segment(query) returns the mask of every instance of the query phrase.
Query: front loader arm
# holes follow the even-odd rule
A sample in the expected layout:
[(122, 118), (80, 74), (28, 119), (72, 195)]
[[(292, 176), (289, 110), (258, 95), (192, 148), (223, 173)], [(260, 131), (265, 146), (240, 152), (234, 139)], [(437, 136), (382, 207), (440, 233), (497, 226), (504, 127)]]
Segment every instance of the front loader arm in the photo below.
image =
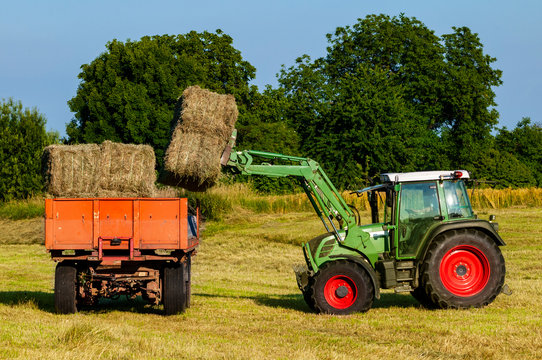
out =
[(250, 150), (232, 151), (226, 165), (239, 173), (246, 175), (260, 175), (272, 177), (293, 177), (297, 179), (304, 190), (317, 214), (320, 218), (328, 232), (332, 232), (339, 241), (343, 241), (345, 237), (340, 235), (338, 229), (348, 230), (356, 225), (356, 218), (353, 212), (317, 162), (311, 159), (266, 152)]

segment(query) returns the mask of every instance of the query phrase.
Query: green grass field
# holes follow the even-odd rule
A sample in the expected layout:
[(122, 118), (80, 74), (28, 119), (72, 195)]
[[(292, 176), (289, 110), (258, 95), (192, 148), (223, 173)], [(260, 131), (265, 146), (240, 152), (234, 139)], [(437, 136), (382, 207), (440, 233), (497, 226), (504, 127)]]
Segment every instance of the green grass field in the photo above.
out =
[[(93, 359), (102, 358), (125, 359), (239, 359), (392, 359), (542, 359), (542, 239), (542, 210), (534, 208), (511, 208), (503, 210), (492, 210), (501, 226), (501, 234), (508, 245), (502, 248), (507, 264), (507, 282), (514, 293), (510, 296), (501, 295), (487, 308), (466, 310), (428, 310), (421, 307), (411, 296), (385, 291), (369, 312), (343, 317), (313, 314), (306, 306), (298, 289), (291, 266), (303, 261), (299, 244), (324, 231), (314, 213), (256, 214), (241, 210), (219, 222), (208, 222), (193, 268), (193, 288), (192, 307), (181, 315), (166, 317), (160, 315), (160, 307), (148, 307), (141, 301), (103, 301), (93, 310), (71, 315), (56, 315), (53, 311), (53, 283), (54, 265), (41, 244), (43, 227), (42, 219), (0, 220), (0, 358), (41, 359)], [(487, 218), (488, 212), (478, 211), (480, 217)]]

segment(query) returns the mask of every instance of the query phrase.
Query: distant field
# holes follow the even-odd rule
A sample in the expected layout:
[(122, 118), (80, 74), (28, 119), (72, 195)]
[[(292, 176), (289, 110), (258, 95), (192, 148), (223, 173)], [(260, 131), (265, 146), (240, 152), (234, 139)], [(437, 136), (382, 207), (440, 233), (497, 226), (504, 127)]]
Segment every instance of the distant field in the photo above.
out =
[[(411, 296), (386, 291), (368, 313), (341, 317), (314, 314), (310, 312), (297, 288), (291, 265), (302, 261), (301, 243), (322, 232), (323, 228), (313, 213), (256, 214), (243, 209), (221, 222), (209, 222), (199, 252), (194, 262), (192, 307), (183, 315), (163, 318), (158, 307), (148, 307), (141, 301), (129, 302), (123, 299), (113, 302), (103, 302), (94, 310), (71, 315), (53, 314), (53, 280), (54, 266), (42, 246), (28, 239), (40, 241), (41, 219), (17, 221), (1, 220), (0, 229), (0, 358), (94, 359), (98, 358), (131, 359), (209, 358), (346, 359), (370, 358), (375, 359), (542, 359), (542, 315), (540, 310), (542, 281), (542, 210), (533, 208), (510, 208), (505, 210), (492, 210), (500, 223), (502, 236), (508, 245), (502, 248), (507, 264), (507, 283), (514, 292), (512, 296), (501, 295), (488, 308), (467, 310), (428, 310), (421, 308)], [(480, 217), (487, 218), (488, 212), (479, 211)], [(27, 244), (13, 244), (18, 239)]]

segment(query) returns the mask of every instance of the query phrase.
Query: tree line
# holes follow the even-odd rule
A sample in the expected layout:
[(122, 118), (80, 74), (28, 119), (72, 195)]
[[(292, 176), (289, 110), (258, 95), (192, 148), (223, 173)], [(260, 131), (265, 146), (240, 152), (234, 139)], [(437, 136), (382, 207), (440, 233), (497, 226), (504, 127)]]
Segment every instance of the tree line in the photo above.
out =
[[(494, 88), (501, 85), (502, 72), (494, 67), (495, 58), (486, 53), (478, 36), (466, 27), (453, 27), (451, 33), (438, 36), (417, 18), (401, 16), (369, 15), (351, 26), (339, 27), (327, 37), (328, 45), (326, 55), (312, 60), (308, 55), (300, 55), (293, 66), (283, 67), (278, 74), (278, 86), (261, 90), (249, 83), (254, 79), (256, 70), (233, 45), (233, 39), (221, 31), (143, 37), (136, 41), (112, 41), (107, 43), (105, 51), (89, 63), (81, 66), (80, 83), (75, 95), (68, 103), (75, 116), (66, 126), (66, 143), (100, 142), (104, 140), (151, 144), (155, 149), (158, 166), (163, 166), (162, 158), (169, 141), (174, 107), (178, 97), (186, 87), (196, 84), (213, 91), (234, 94), (239, 108), (237, 148), (247, 148), (310, 157), (320, 162), (338, 188), (357, 188), (373, 183), (380, 173), (460, 168), (469, 170), (476, 179), (496, 181), (497, 186), (510, 187), (540, 186), (542, 182), (542, 127), (528, 118), (520, 119), (515, 129), (497, 128), (499, 114), (496, 109)], [(293, 186), (288, 182), (254, 177), (251, 181), (260, 191), (288, 191)], [(36, 125), (44, 127), (44, 122), (36, 115)], [(16, 185), (4, 185), (0, 190)]]

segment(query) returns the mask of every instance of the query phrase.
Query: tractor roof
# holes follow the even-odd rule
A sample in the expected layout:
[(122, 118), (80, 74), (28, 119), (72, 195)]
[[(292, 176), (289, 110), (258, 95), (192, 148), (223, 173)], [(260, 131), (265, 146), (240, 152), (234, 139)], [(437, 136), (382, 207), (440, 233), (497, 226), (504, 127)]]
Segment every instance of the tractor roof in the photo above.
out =
[(417, 172), (395, 173), (387, 173), (381, 174), (380, 178), (382, 182), (413, 182), (417, 181), (438, 180), (446, 180), (467, 179), (470, 177), (468, 172), (465, 170), (450, 170), (446, 171), (431, 171)]

